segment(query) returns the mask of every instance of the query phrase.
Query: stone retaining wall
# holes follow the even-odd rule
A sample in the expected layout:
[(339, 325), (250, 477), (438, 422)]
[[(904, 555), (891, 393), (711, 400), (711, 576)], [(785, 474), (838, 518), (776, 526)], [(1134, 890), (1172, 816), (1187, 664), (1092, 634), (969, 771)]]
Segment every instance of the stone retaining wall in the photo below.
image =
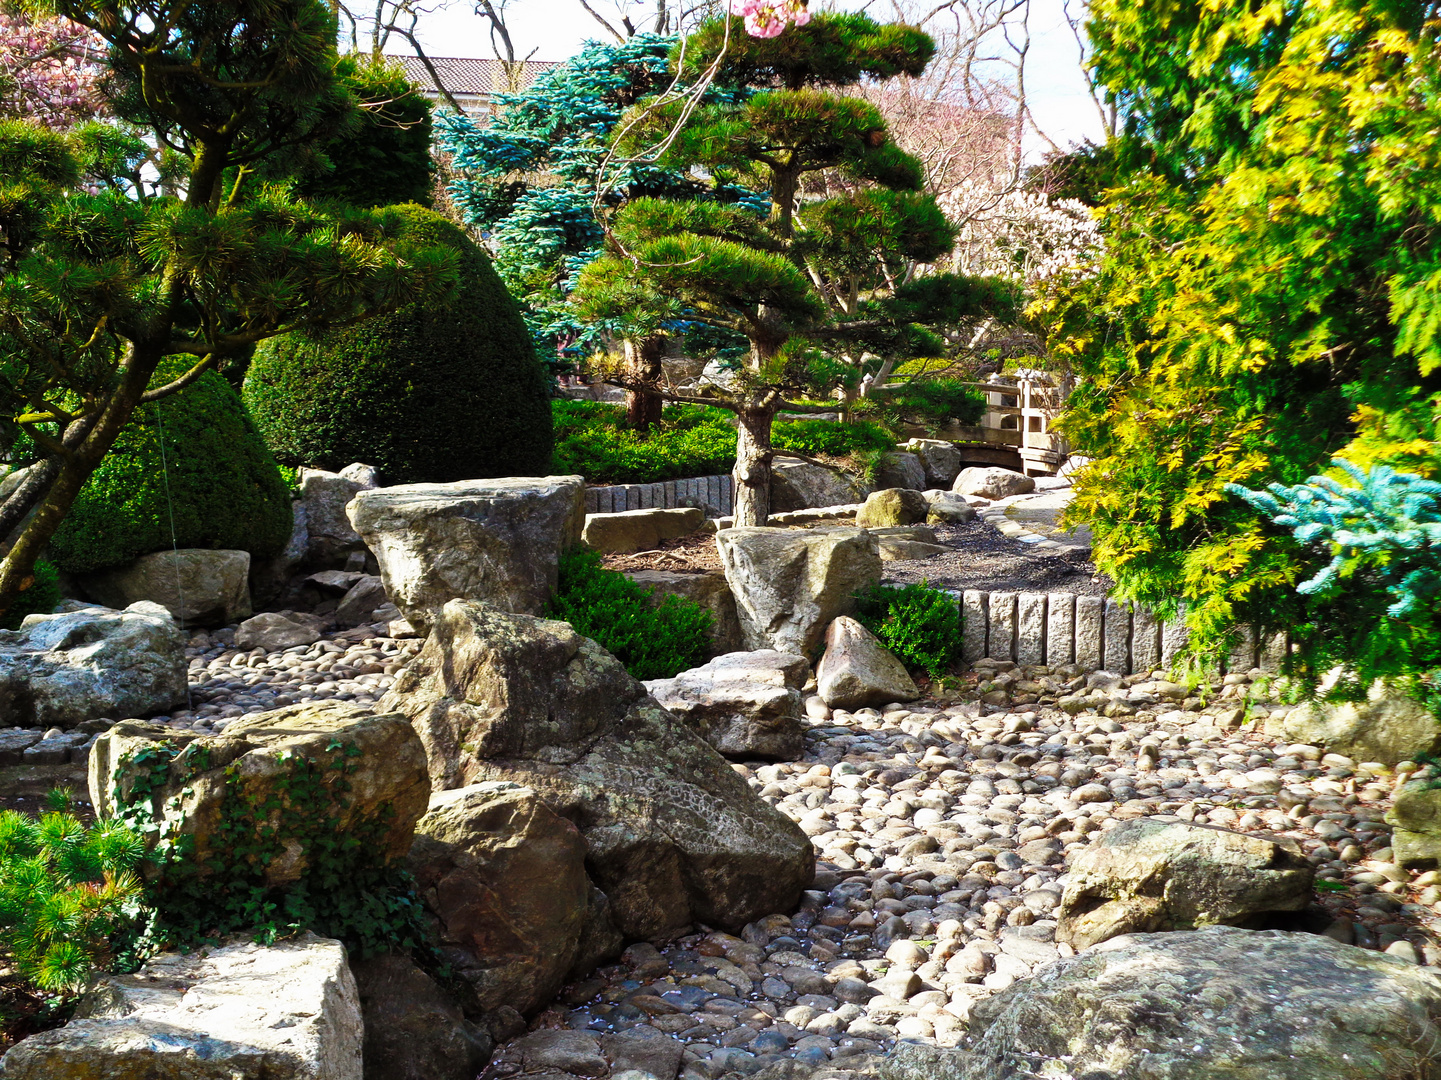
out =
[(708, 516), (729, 515), (733, 509), (733, 494), (732, 477), (726, 474), (648, 484), (588, 486), (585, 493), (585, 510), (587, 514), (621, 512), (631, 510), (701, 505), (709, 507)]
[[(1184, 625), (1178, 622), (1163, 624), (1152, 612), (1107, 598), (1066, 593), (994, 592), (967, 590), (960, 595), (963, 618), (963, 658), (968, 664), (985, 657), (1019, 663), (1056, 665), (1074, 663), (1086, 669), (1128, 674), (1168, 667), (1188, 639)], [(1287, 644), (1282, 634), (1260, 643), (1253, 628), (1244, 627), (1242, 641), (1224, 665), (1226, 671), (1277, 670)]]

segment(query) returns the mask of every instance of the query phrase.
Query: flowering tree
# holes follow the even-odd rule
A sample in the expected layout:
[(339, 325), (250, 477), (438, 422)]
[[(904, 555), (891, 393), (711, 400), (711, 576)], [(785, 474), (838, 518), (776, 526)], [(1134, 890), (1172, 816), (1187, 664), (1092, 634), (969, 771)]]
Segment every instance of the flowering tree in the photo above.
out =
[(62, 18), (28, 18), (23, 16), (0, 14), (0, 118), (23, 118), (50, 127), (65, 127), (95, 117), (102, 107), (97, 85), (102, 71), (103, 48), (89, 29)]
[(791, 22), (798, 26), (805, 26), (811, 18), (804, 0), (730, 0), (729, 9), (731, 14), (742, 17), (746, 31), (754, 37), (767, 38), (778, 37)]

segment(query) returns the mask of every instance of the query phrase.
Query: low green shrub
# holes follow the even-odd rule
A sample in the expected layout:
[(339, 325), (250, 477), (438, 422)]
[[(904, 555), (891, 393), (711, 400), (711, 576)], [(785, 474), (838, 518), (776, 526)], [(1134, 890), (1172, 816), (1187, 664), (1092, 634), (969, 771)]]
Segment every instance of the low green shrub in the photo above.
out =
[[(87, 481), (75, 503), (50, 542), (47, 556), (62, 572), (84, 573), (122, 565), (144, 555), (177, 547), (246, 550), (259, 560), (280, 553), (290, 538), (293, 524), (290, 497), (275, 461), (234, 390), (222, 376), (209, 371), (177, 395), (138, 408), (103, 461)], [(157, 385), (184, 372), (185, 365), (168, 361), (155, 376)]]
[(68, 793), (51, 792), (48, 810), (38, 820), (15, 810), (0, 813), (0, 960), (18, 977), (48, 995), (71, 996), (84, 987), (92, 970), (108, 966), (125, 947), (123, 938), (139, 929), (141, 885), (135, 871), (146, 850), (140, 834), (114, 819), (84, 826), (72, 811)]
[[(669, 405), (664, 409), (661, 425), (644, 436), (625, 426), (622, 407), (596, 402), (557, 400), (552, 405), (556, 439), (554, 470), (560, 474), (580, 474), (593, 483), (648, 483), (729, 472), (734, 467), (736, 432), (731, 414), (721, 409), (690, 405)], [(773, 424), (772, 443), (779, 452), (859, 458), (894, 449), (895, 433), (874, 422), (838, 423), (830, 420), (782, 419)]]
[(605, 569), (598, 553), (579, 548), (561, 554), (559, 589), (550, 606), (554, 617), (568, 622), (578, 633), (591, 638), (616, 656), (635, 678), (644, 680), (666, 678), (703, 663), (707, 655), (712, 621), (710, 613), (694, 602), (669, 594), (653, 602), (652, 592), (620, 573)]
[(858, 606), (857, 619), (909, 668), (924, 670), (931, 678), (939, 678), (959, 658), (962, 644), (962, 625), (960, 608), (956, 598), (945, 592), (921, 583), (900, 587), (877, 585), (857, 596)]
[(942, 425), (952, 422), (969, 425), (977, 425), (987, 408), (985, 394), (962, 381), (950, 379), (917, 379), (885, 389), (866, 399), (866, 404), (874, 409), (874, 415), (892, 426), (904, 421), (930, 425)]
[(16, 596), (0, 618), (0, 629), (17, 630), (24, 618), (30, 614), (50, 614), (62, 599), (56, 567), (48, 561), (38, 560), (34, 568), (31, 583)]

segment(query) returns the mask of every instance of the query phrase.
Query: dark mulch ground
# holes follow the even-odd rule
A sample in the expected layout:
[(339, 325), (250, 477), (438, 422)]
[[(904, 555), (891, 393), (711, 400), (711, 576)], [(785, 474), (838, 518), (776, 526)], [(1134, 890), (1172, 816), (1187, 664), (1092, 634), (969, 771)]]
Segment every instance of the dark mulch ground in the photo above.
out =
[(907, 584), (925, 581), (932, 586), (959, 590), (1061, 592), (1105, 596), (1114, 584), (1097, 570), (1084, 551), (1049, 552), (1007, 537), (979, 518), (963, 525), (938, 526), (935, 530), (940, 543), (955, 549), (954, 553), (921, 560), (886, 563), (884, 569), (885, 581)]
[[(954, 553), (922, 560), (885, 563), (885, 581), (903, 584), (925, 581), (936, 587), (962, 590), (1064, 592), (1101, 596), (1108, 594), (1113, 582), (1099, 573), (1083, 551), (1049, 552), (1007, 537), (980, 519), (961, 525), (934, 527), (940, 544), (954, 548)], [(625, 555), (604, 555), (604, 566), (623, 572), (654, 570), (691, 573), (722, 569), (712, 534), (696, 534), (664, 543), (655, 550)]]

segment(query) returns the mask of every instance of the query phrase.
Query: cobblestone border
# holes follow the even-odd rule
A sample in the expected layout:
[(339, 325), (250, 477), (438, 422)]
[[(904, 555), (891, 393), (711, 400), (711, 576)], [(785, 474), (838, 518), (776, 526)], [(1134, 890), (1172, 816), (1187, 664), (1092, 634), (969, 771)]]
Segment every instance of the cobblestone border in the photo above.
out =
[(587, 486), (585, 494), (585, 510), (587, 514), (620, 512), (643, 509), (667, 509), (698, 504), (708, 509), (708, 516), (723, 516), (733, 512), (733, 478), (727, 474), (636, 485), (607, 485)]
[[(1187, 641), (1187, 630), (1182, 622), (1163, 623), (1153, 612), (1106, 597), (1086, 596), (1063, 592), (1048, 593), (965, 590), (958, 595), (963, 617), (963, 660), (969, 664), (986, 657), (1024, 664), (1076, 664), (1083, 668), (1124, 674), (1141, 673), (1168, 667)], [(1261, 641), (1253, 627), (1242, 627), (1242, 640), (1223, 665), (1225, 672), (1276, 671), (1288, 645), (1284, 633)]]

